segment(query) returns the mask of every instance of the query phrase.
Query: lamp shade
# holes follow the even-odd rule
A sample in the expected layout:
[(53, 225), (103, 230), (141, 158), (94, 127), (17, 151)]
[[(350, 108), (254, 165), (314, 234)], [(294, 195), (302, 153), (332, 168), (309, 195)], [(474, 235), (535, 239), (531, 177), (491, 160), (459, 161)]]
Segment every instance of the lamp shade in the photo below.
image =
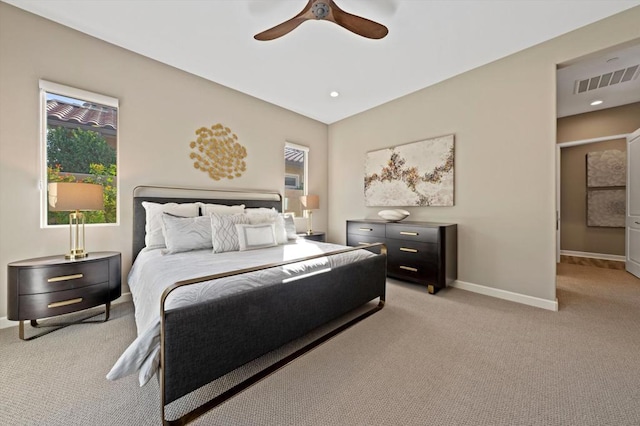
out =
[(319, 209), (319, 199), (318, 195), (308, 195), (304, 196), (300, 196), (300, 201), (304, 210), (309, 210)]
[(103, 185), (86, 183), (64, 182), (48, 183), (48, 198), (50, 211), (76, 211), (101, 210), (104, 208), (103, 201)]

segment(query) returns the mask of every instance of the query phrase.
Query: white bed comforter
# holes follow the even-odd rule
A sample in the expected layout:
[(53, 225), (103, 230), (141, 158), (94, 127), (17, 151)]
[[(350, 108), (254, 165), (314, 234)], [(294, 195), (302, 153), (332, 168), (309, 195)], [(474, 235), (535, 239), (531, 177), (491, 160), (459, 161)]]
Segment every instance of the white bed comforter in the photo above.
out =
[[(164, 289), (178, 281), (305, 257), (344, 248), (343, 246), (300, 239), (293, 243), (257, 250), (213, 254), (210, 249), (167, 255), (163, 255), (161, 250), (144, 250), (140, 252), (128, 276), (128, 282), (135, 307), (135, 317), (138, 336), (124, 352), (107, 375), (107, 379), (114, 380), (138, 372), (140, 386), (145, 385), (158, 369), (160, 354), (160, 301)], [(167, 299), (165, 309), (175, 308), (259, 287), (263, 285), (347, 264), (373, 255), (364, 249), (293, 264), (186, 286), (174, 290)]]

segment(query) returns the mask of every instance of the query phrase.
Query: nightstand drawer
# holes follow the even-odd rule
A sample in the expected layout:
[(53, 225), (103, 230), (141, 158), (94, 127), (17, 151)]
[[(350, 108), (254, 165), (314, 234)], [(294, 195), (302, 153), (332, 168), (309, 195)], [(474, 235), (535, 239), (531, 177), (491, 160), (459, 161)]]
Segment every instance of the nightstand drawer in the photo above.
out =
[(385, 234), (385, 223), (377, 223), (355, 222), (347, 222), (347, 234), (353, 234), (373, 237), (377, 237), (384, 238)]
[(83, 288), (47, 293), (23, 295), (19, 295), (19, 318), (13, 318), (16, 320), (27, 320), (36, 319), (54, 316), (77, 311), (106, 303), (109, 296), (109, 282), (105, 282)]
[(395, 224), (387, 224), (386, 229), (386, 238), (405, 240), (408, 241), (417, 241), (433, 243), (438, 243), (438, 229), (440, 228), (434, 227), (429, 228), (393, 223)]
[(108, 260), (102, 260), (95, 261), (71, 262), (59, 265), (44, 267), (22, 268), (19, 272), (19, 295), (55, 292), (74, 289), (107, 281), (109, 280), (109, 269)]

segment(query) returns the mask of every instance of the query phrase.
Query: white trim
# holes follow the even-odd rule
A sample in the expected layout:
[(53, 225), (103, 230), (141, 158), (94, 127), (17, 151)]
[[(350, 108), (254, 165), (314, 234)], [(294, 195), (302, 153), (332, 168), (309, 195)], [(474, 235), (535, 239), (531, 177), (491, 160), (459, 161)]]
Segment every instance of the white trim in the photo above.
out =
[(119, 99), (108, 96), (60, 84), (40, 79), (39, 82), (39, 88), (44, 91), (64, 96), (75, 98), (79, 98), (83, 100), (89, 101), (117, 108), (119, 107)]
[(561, 148), (581, 145), (612, 140), (621, 139), (625, 139), (629, 134), (623, 134), (619, 135), (606, 136), (595, 138), (581, 140), (571, 141), (559, 143), (556, 145)]
[(559, 263), (562, 252), (561, 248), (561, 209), (560, 211), (561, 200), (561, 148), (565, 148), (587, 144), (627, 138), (631, 134), (621, 134), (619, 135), (615, 135), (579, 140), (564, 142), (556, 144), (556, 262)]
[(625, 262), (626, 257), (622, 255), (613, 255), (609, 254), (595, 253), (575, 251), (565, 250), (561, 250), (561, 255), (586, 258), (608, 260)]
[(447, 286), (493, 297), (527, 305), (553, 311), (558, 311), (558, 299), (554, 301), (530, 296), (499, 289), (489, 287), (457, 280)]
[[(8, 320), (7, 317), (0, 317), (0, 329), (8, 328), (11, 327), (18, 326), (18, 321), (16, 321)], [(119, 298), (112, 302), (112, 304), (117, 304), (132, 301), (132, 296), (130, 292), (129, 292), (122, 294)]]

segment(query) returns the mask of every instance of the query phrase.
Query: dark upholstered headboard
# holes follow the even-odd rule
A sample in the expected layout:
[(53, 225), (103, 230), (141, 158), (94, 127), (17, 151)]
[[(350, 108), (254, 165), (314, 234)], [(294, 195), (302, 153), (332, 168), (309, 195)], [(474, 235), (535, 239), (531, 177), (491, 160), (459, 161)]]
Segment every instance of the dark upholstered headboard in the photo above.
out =
[(198, 202), (229, 205), (243, 204), (249, 208), (263, 207), (274, 208), (278, 211), (282, 212), (282, 197), (279, 192), (234, 190), (216, 190), (189, 188), (181, 188), (150, 186), (139, 186), (134, 189), (133, 198), (133, 231), (132, 262), (136, 259), (137, 255), (145, 246), (146, 211), (142, 205), (143, 201), (159, 203), (183, 203)]

